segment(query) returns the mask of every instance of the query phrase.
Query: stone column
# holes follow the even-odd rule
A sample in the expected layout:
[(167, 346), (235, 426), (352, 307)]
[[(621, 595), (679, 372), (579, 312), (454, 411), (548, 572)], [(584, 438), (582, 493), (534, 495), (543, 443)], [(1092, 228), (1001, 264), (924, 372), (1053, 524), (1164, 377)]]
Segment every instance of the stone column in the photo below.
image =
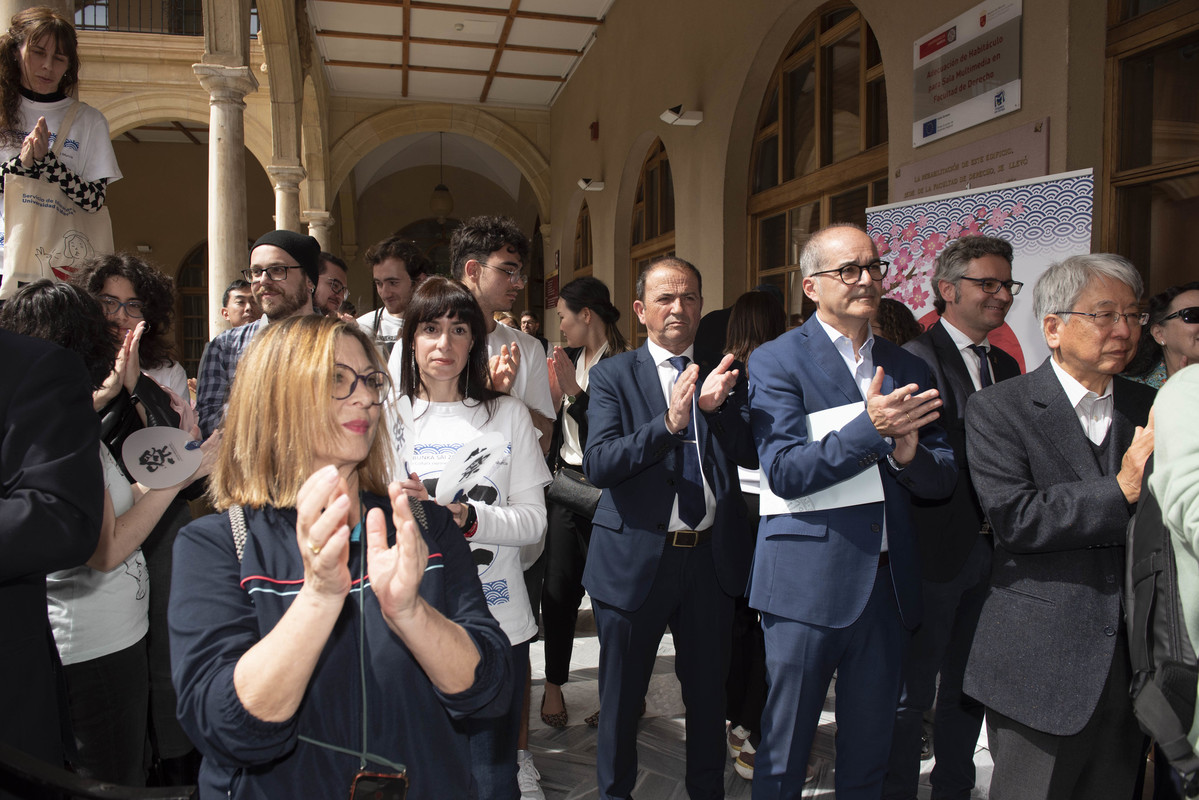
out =
[(213, 337), (228, 326), (219, 313), (224, 289), (247, 265), (246, 171), (245, 166), (244, 97), (258, 88), (258, 83), (248, 66), (234, 67), (200, 63), (192, 66), (203, 88), (210, 93), (208, 216), (209, 333)]
[(294, 164), (275, 164), (265, 168), (274, 185), (276, 208), (275, 220), (277, 229), (284, 229), (296, 232), (302, 232), (299, 205), (299, 184), (306, 176), (306, 171), (302, 166)]
[(301, 214), (301, 220), (308, 225), (308, 234), (316, 239), (320, 244), (322, 251), (327, 252), (333, 252), (332, 231), (334, 220), (331, 212), (316, 210), (307, 210)]

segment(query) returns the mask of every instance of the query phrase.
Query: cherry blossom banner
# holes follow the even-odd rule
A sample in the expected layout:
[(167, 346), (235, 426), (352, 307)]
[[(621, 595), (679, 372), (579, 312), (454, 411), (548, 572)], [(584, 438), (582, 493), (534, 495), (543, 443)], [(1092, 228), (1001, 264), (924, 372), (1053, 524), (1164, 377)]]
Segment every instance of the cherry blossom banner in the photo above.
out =
[(1023, 370), (1035, 367), (1048, 356), (1039, 321), (1033, 315), (1033, 288), (1040, 275), (1051, 264), (1071, 255), (1090, 252), (1094, 187), (1091, 169), (1005, 184), (978, 191), (967, 191), (867, 209), (867, 230), (876, 243), (881, 258), (892, 263), (883, 285), (885, 294), (909, 306), (926, 329), (939, 318), (933, 307), (931, 280), (937, 256), (951, 240), (967, 235), (986, 235), (1008, 240), (1014, 248), (1013, 279), (1025, 283), (1022, 293), (1016, 297), (1004, 326), (991, 334), (990, 339), (1018, 359)]

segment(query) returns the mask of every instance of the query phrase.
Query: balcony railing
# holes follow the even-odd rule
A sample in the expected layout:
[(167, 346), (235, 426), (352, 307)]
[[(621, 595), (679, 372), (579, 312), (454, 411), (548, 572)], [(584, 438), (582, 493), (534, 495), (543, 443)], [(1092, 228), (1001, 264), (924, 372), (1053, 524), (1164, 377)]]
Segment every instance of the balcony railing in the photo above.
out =
[[(82, 30), (131, 32), (194, 36), (203, 36), (202, 0), (90, 0), (77, 4), (74, 23), (77, 29)], [(256, 2), (251, 1), (250, 34), (252, 38), (258, 37), (259, 23)]]

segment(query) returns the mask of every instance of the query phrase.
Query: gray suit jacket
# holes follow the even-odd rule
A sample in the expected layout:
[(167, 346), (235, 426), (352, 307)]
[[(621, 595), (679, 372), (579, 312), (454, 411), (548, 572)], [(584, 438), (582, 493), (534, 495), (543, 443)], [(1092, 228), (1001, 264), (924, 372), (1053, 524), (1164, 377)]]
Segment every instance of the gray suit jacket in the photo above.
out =
[[(966, 447), (965, 418), (967, 401), (976, 391), (960, 350), (939, 320), (927, 331), (904, 345), (905, 349), (921, 358), (929, 367), (943, 403), (939, 420), (953, 449), (958, 475), (953, 495), (945, 500), (928, 500), (914, 496), (912, 510), (921, 559), (922, 576), (926, 581), (945, 582), (955, 578), (973, 549), (984, 518), (969, 476)], [(1020, 371), (1017, 361), (1004, 351), (992, 345), (988, 353), (989, 367), (994, 383), (1018, 376)]]
[[(991, 708), (1028, 726), (1053, 735), (1071, 735), (1081, 730), (1096, 708), (1112, 662), (1118, 632), (1123, 628), (1121, 594), (1126, 526), (1132, 511), (1118, 486), (1114, 469), (1105, 476), (1073, 409), (1047, 359), (1037, 370), (973, 394), (966, 408), (967, 444), (971, 478), (996, 535), (990, 588), (978, 626), (966, 673), (964, 690)], [(1114, 465), (1131, 443), (1135, 426), (1145, 424), (1155, 391), (1148, 387), (1115, 377), (1113, 421), (1108, 436)]]

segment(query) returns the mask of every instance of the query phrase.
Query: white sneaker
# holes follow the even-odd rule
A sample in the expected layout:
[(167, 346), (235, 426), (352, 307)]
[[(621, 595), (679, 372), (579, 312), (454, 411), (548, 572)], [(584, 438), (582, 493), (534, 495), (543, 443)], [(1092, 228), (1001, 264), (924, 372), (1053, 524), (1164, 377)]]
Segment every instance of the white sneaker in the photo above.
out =
[(545, 795), (539, 784), (540, 774), (534, 764), (531, 752), (526, 750), (518, 750), (518, 769), (517, 780), (521, 795), (521, 800), (546, 800)]
[(727, 751), (730, 758), (736, 759), (742, 748), (744, 743), (749, 739), (751, 732), (739, 725), (735, 726), (730, 726), (727, 737)]

